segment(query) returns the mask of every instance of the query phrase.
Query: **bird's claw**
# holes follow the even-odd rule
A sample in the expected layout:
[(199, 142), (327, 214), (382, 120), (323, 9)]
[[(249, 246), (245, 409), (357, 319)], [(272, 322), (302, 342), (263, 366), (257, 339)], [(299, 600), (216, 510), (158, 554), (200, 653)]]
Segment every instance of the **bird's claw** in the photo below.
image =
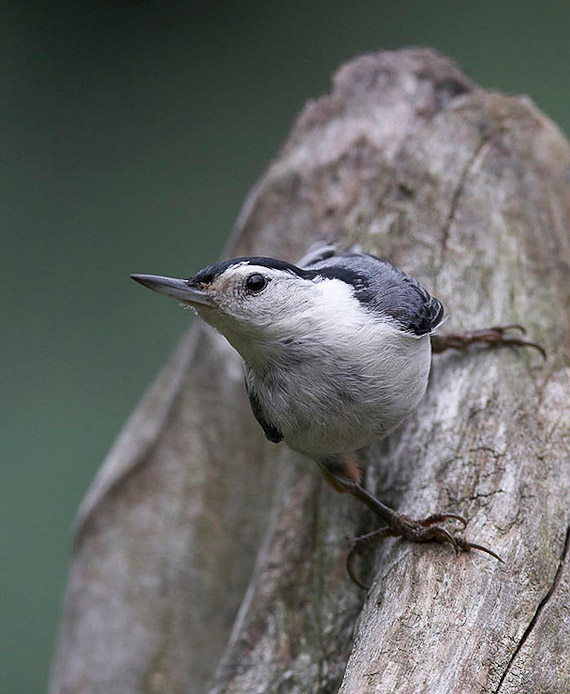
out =
[(433, 542), (451, 545), (456, 555), (473, 550), (478, 550), (486, 553), (503, 563), (503, 559), (492, 550), (482, 545), (470, 542), (460, 536), (454, 536), (446, 529), (438, 524), (447, 520), (455, 520), (462, 523), (465, 528), (468, 522), (462, 515), (451, 513), (432, 514), (424, 519), (415, 520), (403, 514), (395, 514), (392, 525), (384, 527), (354, 539), (353, 544), (347, 556), (346, 563), (347, 572), (352, 581), (361, 588), (368, 590), (368, 586), (361, 581), (356, 572), (354, 565), (356, 557), (364, 554), (378, 541), (389, 536), (400, 536), (408, 540), (416, 542)]
[[(525, 346), (533, 348), (537, 350), (546, 361), (547, 355), (546, 350), (537, 342), (521, 336), (526, 334), (526, 329), (522, 325), (515, 323), (494, 326), (488, 330), (489, 335), (488, 344), (499, 346), (504, 345), (508, 346), (521, 347)], [(513, 330), (518, 331), (521, 335), (511, 334)], [(488, 331), (481, 331), (474, 331), (484, 333)]]
[(547, 356), (546, 350), (538, 342), (525, 338), (526, 332), (525, 327), (517, 323), (508, 323), (510, 324), (498, 325), (485, 329), (460, 332), (452, 332), (439, 335), (432, 335), (432, 348), (435, 353), (439, 353), (449, 349), (465, 350), (470, 344), (486, 344), (492, 347), (510, 346), (515, 347), (530, 347), (538, 351), (545, 360)]
[(423, 519), (416, 521), (420, 524), (425, 527), (447, 520), (456, 520), (461, 523), (462, 523), (464, 528), (467, 527), (467, 520), (462, 516), (458, 514), (452, 513), (440, 513), (436, 514), (433, 514)]
[(501, 563), (505, 563), (503, 559), (496, 553), (492, 550), (482, 545), (474, 543), (471, 543), (460, 537), (459, 538), (455, 538), (456, 542), (459, 546), (460, 550), (468, 552), (474, 549), (484, 552), (488, 554), (496, 559)]
[(369, 533), (354, 538), (352, 546), (346, 558), (346, 567), (348, 575), (355, 584), (361, 588), (368, 590), (370, 587), (363, 583), (358, 577), (354, 568), (354, 562), (357, 555), (362, 555), (369, 550), (374, 543), (381, 539), (394, 534), (390, 527), (386, 526)]
[(349, 576), (353, 583), (364, 590), (368, 591), (370, 587), (361, 581), (356, 572), (354, 566), (354, 564), (357, 554), (359, 554), (358, 550), (353, 546), (349, 552), (346, 559), (346, 569)]
[(526, 334), (526, 329), (523, 325), (516, 323), (511, 323), (507, 324), (504, 324), (491, 327), (489, 330), (501, 333), (502, 334), (506, 333), (512, 330), (516, 330), (523, 334)]

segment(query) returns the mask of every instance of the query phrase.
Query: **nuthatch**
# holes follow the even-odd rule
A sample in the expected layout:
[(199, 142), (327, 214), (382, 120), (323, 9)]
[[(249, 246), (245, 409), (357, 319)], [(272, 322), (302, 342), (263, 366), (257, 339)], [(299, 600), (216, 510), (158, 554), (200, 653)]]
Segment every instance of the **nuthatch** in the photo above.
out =
[(398, 535), (412, 541), (450, 543), (457, 552), (478, 549), (500, 558), (489, 549), (452, 535), (439, 523), (451, 519), (466, 524), (464, 517), (451, 513), (438, 514), (419, 521), (397, 512), (383, 504), (362, 487), (360, 469), (350, 454), (376, 440), (387, 436), (417, 407), (427, 388), (432, 351), (464, 347), (476, 341), (497, 345), (532, 346), (544, 353), (539, 345), (511, 331), (518, 325), (499, 326), (488, 330), (432, 336), (445, 317), (441, 301), (430, 296), (420, 283), (385, 260), (359, 252), (337, 253), (333, 246), (319, 245), (296, 265), (267, 257), (243, 257), (212, 264), (186, 280), (150, 275), (131, 275), (139, 283), (191, 306), (201, 318), (221, 333), (240, 354), (245, 364), (245, 380), (251, 407), (268, 440), (277, 443), (283, 440), (289, 447), (315, 460), (326, 478), (338, 490), (351, 493), (383, 519), (388, 526), (356, 540), (347, 565), (352, 579), (361, 585), (352, 568), (352, 558), (381, 536)]

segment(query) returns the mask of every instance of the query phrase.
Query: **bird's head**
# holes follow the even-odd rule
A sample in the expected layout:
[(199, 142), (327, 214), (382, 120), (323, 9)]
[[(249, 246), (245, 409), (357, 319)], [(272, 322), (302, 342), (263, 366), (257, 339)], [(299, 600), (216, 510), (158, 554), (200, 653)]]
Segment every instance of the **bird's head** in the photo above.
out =
[[(287, 262), (265, 257), (235, 258), (210, 265), (188, 279), (175, 279), (167, 277), (148, 275), (131, 275), (134, 280), (160, 293), (173, 298), (194, 308), (201, 318), (221, 332), (248, 362), (259, 349), (290, 349), (292, 339), (310, 339), (311, 331), (318, 327), (319, 317), (325, 306), (335, 306), (334, 301), (323, 301), (322, 291), (326, 289), (322, 278), (313, 271), (300, 268)], [(336, 291), (344, 294), (347, 301), (351, 300), (352, 290), (343, 282), (335, 281)], [(343, 302), (337, 302), (336, 306), (340, 309)]]

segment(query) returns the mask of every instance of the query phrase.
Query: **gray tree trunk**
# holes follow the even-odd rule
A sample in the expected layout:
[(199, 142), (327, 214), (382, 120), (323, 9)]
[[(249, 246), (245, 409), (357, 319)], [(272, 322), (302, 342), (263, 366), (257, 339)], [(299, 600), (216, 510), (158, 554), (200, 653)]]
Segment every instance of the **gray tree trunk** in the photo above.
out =
[(435, 357), (430, 387), (422, 405), (393, 436), (366, 451), (367, 487), (392, 506), (419, 517), (441, 510), (460, 512), (470, 518), (466, 537), (495, 548), (506, 564), (476, 552), (455, 557), (448, 547), (384, 540), (359, 567), (373, 584), (368, 596), (346, 578), (344, 561), (352, 536), (378, 526), (370, 511), (323, 485), (313, 463), (266, 441), (248, 408), (239, 359), (218, 335), (196, 322), (133, 416), (103, 466), (81, 510), (52, 685), (53, 694), (217, 693), (380, 693), (570, 692), (570, 571), (568, 553), (570, 455), (570, 147), (561, 132), (526, 99), (479, 90), (452, 62), (427, 49), (412, 49), (362, 56), (338, 70), (331, 94), (307, 104), (281, 152), (246, 202), (229, 249), (232, 255), (265, 254), (294, 260), (316, 239), (327, 235), (344, 247), (356, 242), (414, 274), (448, 306), (450, 329), (519, 321), (549, 350), (546, 364), (535, 351), (485, 350)]

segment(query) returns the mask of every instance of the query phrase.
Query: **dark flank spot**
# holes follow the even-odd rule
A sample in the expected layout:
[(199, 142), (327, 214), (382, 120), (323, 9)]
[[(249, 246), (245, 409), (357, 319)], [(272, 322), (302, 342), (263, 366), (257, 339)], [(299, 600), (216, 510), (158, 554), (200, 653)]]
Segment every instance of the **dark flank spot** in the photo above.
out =
[(280, 430), (271, 423), (267, 418), (264, 412), (259, 398), (254, 389), (249, 386), (246, 381), (247, 390), (253, 414), (261, 426), (267, 439), (274, 443), (280, 443), (283, 439), (283, 435)]

